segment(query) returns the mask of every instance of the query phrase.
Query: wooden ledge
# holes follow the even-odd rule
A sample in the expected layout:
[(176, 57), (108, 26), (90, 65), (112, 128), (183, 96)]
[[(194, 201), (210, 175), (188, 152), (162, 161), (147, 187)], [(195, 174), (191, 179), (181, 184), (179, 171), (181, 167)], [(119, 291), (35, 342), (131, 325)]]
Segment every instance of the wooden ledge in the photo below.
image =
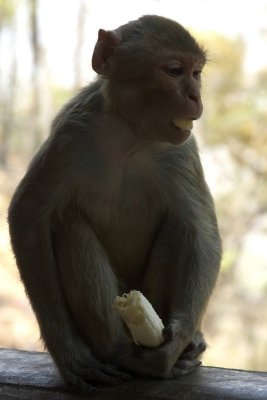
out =
[(267, 399), (267, 372), (257, 372), (209, 367), (200, 367), (193, 374), (174, 380), (165, 381), (137, 379), (116, 386), (101, 388), (96, 396), (84, 396), (70, 393), (61, 379), (49, 354), (5, 349), (0, 349), (0, 400), (75, 400), (92, 398), (96, 400), (220, 400), (243, 399), (252, 400)]

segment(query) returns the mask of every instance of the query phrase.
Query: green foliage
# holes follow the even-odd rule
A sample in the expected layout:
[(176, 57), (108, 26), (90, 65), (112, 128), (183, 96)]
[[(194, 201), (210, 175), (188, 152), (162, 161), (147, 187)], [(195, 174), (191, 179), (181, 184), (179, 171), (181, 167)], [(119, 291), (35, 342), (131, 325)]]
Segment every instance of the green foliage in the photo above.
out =
[(206, 73), (209, 78), (209, 91), (212, 93), (216, 92), (216, 95), (227, 96), (235, 89), (239, 87), (242, 82), (242, 71), (244, 55), (244, 44), (241, 39), (230, 39), (214, 33), (205, 34), (205, 42), (208, 47), (208, 63), (206, 69)]
[(207, 111), (203, 116), (203, 126), (205, 134), (205, 140), (211, 146), (224, 144), (228, 145), (233, 159), (240, 164), (248, 166), (264, 176), (267, 180), (267, 165), (266, 161), (267, 147), (267, 70), (262, 70), (253, 81), (250, 77), (245, 75), (243, 68), (245, 49), (243, 42), (239, 38), (235, 39), (231, 39), (214, 34), (206, 36), (205, 41), (210, 49), (211, 55), (211, 60), (208, 64), (205, 71), (203, 90), (205, 107)]
[(224, 252), (221, 265), (221, 271), (224, 273), (226, 273), (230, 271), (235, 263), (238, 257), (237, 251), (231, 250), (231, 251), (229, 250)]
[(216, 200), (221, 230), (225, 246), (225, 251), (222, 263), (222, 269), (224, 273), (232, 272), (238, 263), (242, 248), (243, 238), (252, 227), (254, 221), (260, 221), (262, 215), (267, 212), (267, 75), (267, 68), (261, 71), (255, 76), (246, 73), (244, 68), (245, 54), (246, 49), (243, 43), (239, 38), (233, 39), (223, 37), (216, 34), (206, 34), (203, 40), (209, 49), (210, 61), (204, 71), (203, 86), (204, 114), (202, 118), (203, 138), (207, 147), (227, 152), (226, 165), (226, 175), (224, 175), (224, 165), (220, 166), (220, 178), (223, 186), (226, 181), (228, 186), (227, 192), (222, 191)]
[(0, 0), (0, 29), (4, 26), (5, 26), (9, 25), (12, 21), (15, 15), (17, 4), (17, 0)]
[(57, 110), (73, 96), (73, 92), (71, 89), (62, 87), (54, 86), (51, 89), (52, 96), (51, 96), (53, 100), (53, 107), (56, 111)]

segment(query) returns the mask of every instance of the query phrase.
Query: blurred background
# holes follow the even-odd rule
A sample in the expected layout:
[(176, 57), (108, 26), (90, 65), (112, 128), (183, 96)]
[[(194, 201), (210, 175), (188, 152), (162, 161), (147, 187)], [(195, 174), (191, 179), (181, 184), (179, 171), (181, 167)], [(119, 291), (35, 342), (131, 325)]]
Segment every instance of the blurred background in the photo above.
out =
[(48, 135), (51, 121), (61, 106), (82, 86), (95, 77), (90, 65), (92, 51), (99, 28), (112, 29), (144, 14), (158, 14), (177, 20), (191, 31), (208, 50), (209, 62), (204, 72), (203, 81), (204, 115), (195, 127), (207, 180), (215, 199), (221, 233), (224, 244), (224, 254), (220, 276), (206, 315), (204, 329), (210, 346), (204, 357), (204, 364), (209, 365), (258, 370), (267, 370), (267, 0), (241, 1), (188, 0), (184, 1), (158, 0), (123, 0), (0, 0), (0, 347), (39, 350), (43, 349), (36, 322), (20, 280), (10, 248), (6, 217), (8, 205), (13, 192), (34, 153)]

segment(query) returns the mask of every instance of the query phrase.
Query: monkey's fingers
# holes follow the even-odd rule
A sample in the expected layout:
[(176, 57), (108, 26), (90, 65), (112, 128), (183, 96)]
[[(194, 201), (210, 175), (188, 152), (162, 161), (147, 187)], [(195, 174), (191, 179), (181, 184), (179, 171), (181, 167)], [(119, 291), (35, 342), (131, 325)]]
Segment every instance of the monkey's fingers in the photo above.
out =
[(202, 364), (202, 362), (198, 360), (194, 359), (196, 360), (178, 360), (175, 365), (175, 366), (172, 370), (167, 378), (168, 379), (174, 379), (179, 377), (180, 376), (186, 375), (192, 372), (198, 367)]
[(64, 379), (69, 389), (73, 392), (80, 392), (86, 394), (95, 395), (97, 392), (97, 388), (91, 384), (81, 377), (69, 372), (64, 374)]
[(193, 348), (189, 351), (185, 351), (180, 355), (179, 360), (193, 360), (199, 357), (206, 349), (206, 345), (205, 345), (202, 343)]
[(172, 327), (170, 326), (168, 326), (164, 328), (162, 332), (164, 338), (166, 342), (170, 342), (173, 338), (174, 337), (174, 333)]
[(189, 343), (189, 344), (182, 353), (179, 358), (179, 360), (190, 360), (197, 359), (200, 355), (202, 353), (206, 350), (207, 346), (206, 342), (203, 336), (202, 332), (197, 332), (192, 342)]
[(120, 370), (116, 367), (111, 365), (101, 364), (100, 366), (94, 367), (79, 367), (77, 370), (78, 374), (82, 377), (87, 381), (109, 384), (113, 385), (114, 384), (118, 384), (131, 379), (131, 375)]
[(108, 364), (104, 364), (101, 370), (107, 374), (108, 374), (111, 376), (117, 377), (121, 382), (126, 381), (132, 380), (132, 376), (130, 374), (123, 371), (117, 367), (118, 366)]
[(166, 342), (170, 342), (170, 341), (174, 340), (175, 337), (177, 337), (181, 336), (182, 339), (184, 336), (184, 332), (187, 327), (185, 323), (181, 320), (177, 319), (173, 319), (163, 330), (162, 333)]

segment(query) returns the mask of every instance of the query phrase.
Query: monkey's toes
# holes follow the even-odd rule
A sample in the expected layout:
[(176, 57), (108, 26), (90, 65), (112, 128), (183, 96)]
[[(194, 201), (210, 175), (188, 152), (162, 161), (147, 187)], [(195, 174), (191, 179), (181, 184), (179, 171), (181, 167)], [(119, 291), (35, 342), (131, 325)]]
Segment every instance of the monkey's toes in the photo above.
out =
[(119, 382), (122, 382), (132, 380), (132, 375), (129, 374), (122, 370), (118, 367), (114, 365), (106, 364), (101, 369), (101, 370), (112, 377), (117, 378), (118, 383)]
[(166, 342), (170, 342), (173, 338), (174, 336), (173, 329), (169, 326), (168, 326), (163, 329), (162, 333)]
[(180, 376), (186, 375), (192, 372), (203, 363), (199, 360), (195, 360), (197, 359), (193, 360), (178, 360), (175, 365), (175, 366), (171, 372), (170, 375), (169, 379), (174, 379), (179, 377)]

